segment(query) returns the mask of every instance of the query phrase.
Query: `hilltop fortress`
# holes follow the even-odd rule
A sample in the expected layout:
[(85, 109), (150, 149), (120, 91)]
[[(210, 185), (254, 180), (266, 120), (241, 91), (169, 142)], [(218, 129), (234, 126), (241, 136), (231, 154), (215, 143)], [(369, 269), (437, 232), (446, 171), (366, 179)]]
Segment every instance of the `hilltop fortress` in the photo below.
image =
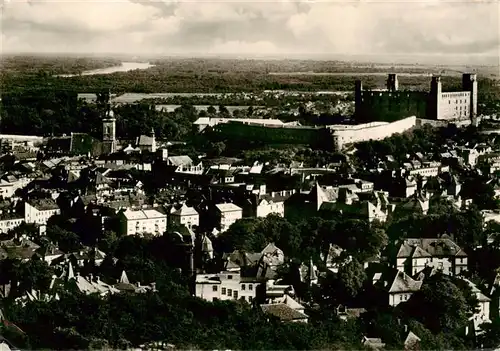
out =
[(430, 92), (398, 91), (398, 78), (396, 74), (388, 74), (387, 90), (364, 90), (361, 80), (357, 80), (355, 84), (355, 119), (357, 123), (365, 123), (377, 121), (393, 122), (409, 116), (416, 116), (416, 118), (445, 121), (454, 121), (468, 119), (472, 121), (477, 117), (477, 96), (478, 90), (476, 74), (467, 73), (462, 76), (462, 91), (456, 92), (443, 92), (440, 76), (432, 76)]
[(361, 80), (356, 81), (355, 90), (355, 111), (354, 118), (355, 124), (347, 124), (316, 126), (302, 126), (291, 123), (285, 123), (278, 120), (262, 119), (248, 119), (200, 118), (194, 123), (199, 131), (203, 131), (209, 125), (216, 133), (230, 139), (237, 140), (246, 139), (260, 141), (272, 144), (308, 144), (315, 147), (341, 150), (349, 145), (369, 140), (380, 140), (397, 133), (402, 133), (412, 129), (424, 123), (441, 124), (453, 123), (459, 125), (477, 121), (477, 78), (475, 74), (462, 74), (462, 91), (456, 92), (443, 92), (441, 80), (438, 76), (432, 77), (430, 92), (400, 91), (397, 74), (388, 74), (387, 89), (383, 90), (364, 90)]

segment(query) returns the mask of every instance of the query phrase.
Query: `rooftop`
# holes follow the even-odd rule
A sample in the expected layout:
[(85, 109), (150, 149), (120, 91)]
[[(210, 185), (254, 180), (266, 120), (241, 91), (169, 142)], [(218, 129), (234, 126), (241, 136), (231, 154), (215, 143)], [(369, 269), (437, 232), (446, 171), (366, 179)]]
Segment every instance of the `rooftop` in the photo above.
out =
[(30, 199), (27, 203), (33, 207), (40, 211), (52, 210), (59, 209), (59, 207), (55, 201), (51, 198), (45, 198), (41, 199)]
[(126, 218), (128, 220), (143, 220), (147, 219), (164, 218), (166, 217), (166, 215), (156, 210), (152, 209), (142, 210), (138, 210), (134, 211), (134, 210), (127, 209), (127, 210), (123, 212), (123, 214)]
[(218, 204), (216, 205), (217, 209), (221, 212), (229, 212), (242, 211), (242, 209), (236, 205), (232, 203), (226, 203), (222, 204)]
[(282, 321), (290, 321), (307, 319), (308, 317), (307, 315), (296, 310), (284, 303), (279, 303), (275, 304), (271, 304), (261, 305), (261, 308), (264, 313), (272, 315), (279, 318)]

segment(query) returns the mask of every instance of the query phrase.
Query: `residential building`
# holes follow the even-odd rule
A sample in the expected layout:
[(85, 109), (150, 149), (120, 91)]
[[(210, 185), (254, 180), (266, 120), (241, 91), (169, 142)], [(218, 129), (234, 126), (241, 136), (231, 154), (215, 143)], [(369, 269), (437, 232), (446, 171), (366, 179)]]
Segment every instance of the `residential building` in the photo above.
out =
[(396, 268), (401, 271), (406, 272), (411, 275), (415, 275), (426, 267), (432, 265), (436, 267), (445, 274), (454, 276), (458, 275), (462, 272), (467, 270), (467, 254), (458, 245), (448, 238), (443, 237), (441, 238), (412, 238), (404, 240), (400, 247), (396, 257)]
[(39, 199), (26, 201), (24, 209), (25, 213), (24, 219), (26, 223), (32, 223), (37, 224), (46, 225), (49, 218), (55, 215), (59, 215), (61, 212), (60, 208), (54, 200), (50, 198), (46, 198), (44, 199)]
[(199, 226), (199, 215), (197, 211), (192, 207), (188, 207), (184, 202), (181, 207), (177, 209), (174, 206), (171, 210), (170, 214), (170, 218), (171, 224), (184, 225), (190, 228), (194, 226)]
[(469, 324), (466, 328), (466, 334), (471, 334), (476, 336), (485, 332), (481, 329), (481, 325), (485, 323), (491, 323), (490, 316), (490, 305), (491, 299), (484, 295), (477, 287), (474, 283), (467, 279), (462, 278), (469, 286), (476, 297), (478, 301), (477, 312), (476, 310), (469, 320)]
[(160, 212), (154, 209), (136, 210), (128, 209), (120, 213), (120, 218), (122, 233), (126, 235), (135, 235), (147, 233), (157, 235), (161, 235), (166, 231), (167, 225), (167, 215)]
[(373, 285), (383, 293), (383, 298), (387, 299), (389, 305), (394, 307), (403, 302), (408, 301), (412, 294), (420, 290), (424, 280), (415, 280), (401, 270), (390, 269), (383, 272), (378, 272), (373, 275)]
[(251, 303), (257, 296), (257, 287), (262, 284), (262, 280), (251, 277), (249, 278), (243, 277), (237, 272), (231, 272), (225, 271), (217, 274), (204, 274), (196, 276), (196, 284), (195, 295), (200, 298), (210, 301), (219, 300), (235, 300), (242, 299)]
[(290, 196), (281, 196), (274, 193), (269, 194), (271, 195), (263, 195), (259, 197), (257, 204), (256, 213), (256, 217), (266, 217), (270, 214), (275, 214), (284, 217), (285, 211), (285, 200)]
[(167, 164), (170, 166), (175, 167), (175, 172), (178, 173), (192, 174), (199, 175), (203, 175), (204, 169), (202, 162), (195, 164), (189, 156), (184, 155), (182, 156), (169, 156), (167, 159)]
[(242, 208), (232, 203), (224, 203), (215, 205), (219, 222), (219, 227), (221, 232), (225, 231), (234, 223), (238, 220), (242, 218)]
[(149, 136), (145, 135), (142, 135), (136, 139), (136, 146), (139, 150), (144, 151), (148, 151), (154, 153), (156, 152), (157, 148), (157, 147), (154, 130), (152, 129), (150, 134)]

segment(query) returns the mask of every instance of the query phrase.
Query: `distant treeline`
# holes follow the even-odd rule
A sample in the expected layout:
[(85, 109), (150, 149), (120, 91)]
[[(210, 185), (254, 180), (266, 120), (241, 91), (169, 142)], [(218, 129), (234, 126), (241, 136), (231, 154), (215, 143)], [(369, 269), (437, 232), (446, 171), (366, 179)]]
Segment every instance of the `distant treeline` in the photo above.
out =
[[(104, 111), (94, 104), (90, 104), (77, 99), (77, 92), (63, 91), (54, 92), (49, 90), (44, 92), (34, 91), (23, 94), (3, 94), (0, 106), (1, 119), (0, 132), (7, 134), (26, 134), (43, 136), (69, 134), (73, 132), (85, 132), (100, 138), (102, 131), (102, 118)], [(149, 134), (153, 128), (157, 137), (172, 140), (182, 139), (192, 131), (192, 122), (198, 118), (198, 112), (191, 106), (181, 106), (173, 112), (156, 111), (153, 106), (146, 104), (134, 104), (132, 105), (123, 105), (115, 107), (115, 114), (117, 118), (117, 135), (121, 138), (134, 138), (142, 134)]]

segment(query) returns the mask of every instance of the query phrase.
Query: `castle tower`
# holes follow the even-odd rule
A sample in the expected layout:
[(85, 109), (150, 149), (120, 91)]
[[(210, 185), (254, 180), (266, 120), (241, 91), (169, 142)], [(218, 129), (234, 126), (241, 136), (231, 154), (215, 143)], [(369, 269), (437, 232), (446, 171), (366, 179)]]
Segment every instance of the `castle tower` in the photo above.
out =
[(473, 121), (477, 116), (477, 96), (478, 90), (477, 75), (475, 74), (465, 73), (467, 74), (463, 74), (462, 82), (462, 86), (463, 90), (471, 93), (470, 104), (470, 117)]
[(363, 89), (363, 85), (361, 80), (356, 80), (355, 83), (355, 111), (356, 119), (360, 119), (363, 112), (362, 109), (363, 97), (362, 99)]
[(442, 85), (440, 76), (433, 76), (432, 78), (431, 85), (428, 118), (433, 119), (439, 120), (440, 118), (441, 101), (442, 91)]
[(105, 116), (102, 121), (103, 125), (103, 135), (102, 140), (104, 147), (106, 153), (112, 153), (116, 152), (116, 121), (113, 110), (109, 106)]
[(387, 84), (387, 90), (393, 92), (398, 90), (398, 81), (397, 74), (390, 74), (388, 75)]

